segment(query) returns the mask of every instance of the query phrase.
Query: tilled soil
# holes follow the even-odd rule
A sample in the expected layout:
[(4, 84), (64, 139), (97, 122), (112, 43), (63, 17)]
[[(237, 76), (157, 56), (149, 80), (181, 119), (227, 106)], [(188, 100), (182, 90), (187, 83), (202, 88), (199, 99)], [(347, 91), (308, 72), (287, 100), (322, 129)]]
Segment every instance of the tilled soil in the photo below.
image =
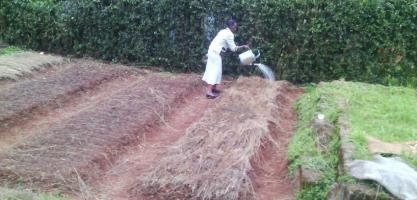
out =
[(291, 105), (302, 91), (292, 86), (287, 82), (266, 83), (263, 79), (247, 78), (238, 81), (225, 91), (221, 98), (217, 99), (211, 108), (206, 110), (201, 119), (196, 119), (186, 130), (184, 135), (170, 145), (166, 147), (163, 153), (150, 163), (147, 170), (137, 175), (135, 184), (131, 186), (129, 199), (228, 199), (293, 199), (294, 185), (287, 173), (287, 150), (288, 142), (292, 132), (296, 117)]
[[(175, 142), (179, 140), (194, 123), (211, 111), (217, 101), (226, 101), (223, 94), (213, 100), (206, 99), (204, 95), (205, 89), (199, 75), (191, 74), (176, 75), (167, 73), (153, 73), (125, 67), (99, 64), (88, 61), (84, 63), (77, 61), (77, 64), (26, 80), (14, 83), (0, 90), (0, 104), (2, 104), (0, 132), (0, 184), (12, 186), (17, 184), (44, 191), (59, 191), (78, 199), (154, 199), (150, 196), (139, 196), (131, 191), (138, 182)], [(276, 116), (283, 121), (268, 128), (279, 147), (279, 151), (267, 145), (262, 147), (260, 152), (261, 162), (252, 159), (254, 170), (248, 173), (254, 184), (254, 188), (260, 199), (293, 199), (294, 186), (287, 174), (286, 150), (296, 121), (296, 117), (291, 105), (302, 91), (292, 86), (282, 87), (276, 99), (278, 106)], [(221, 86), (224, 93), (236, 83), (232, 80)]]
[[(95, 192), (99, 199), (117, 200), (128, 199), (132, 198), (128, 192), (128, 191), (136, 182), (137, 178), (145, 173), (153, 161), (158, 160), (158, 158), (166, 149), (170, 145), (183, 135), (185, 131), (192, 123), (203, 115), (205, 110), (211, 107), (214, 101), (208, 100), (202, 95), (201, 91), (194, 94), (185, 99), (185, 104), (181, 105), (174, 109), (171, 115), (167, 116), (165, 123), (160, 126), (150, 130), (144, 135), (139, 144), (136, 145), (130, 148), (126, 154), (120, 157), (110, 170), (108, 170), (105, 176), (97, 181), (98, 188)], [(143, 195), (141, 199), (147, 199)]]

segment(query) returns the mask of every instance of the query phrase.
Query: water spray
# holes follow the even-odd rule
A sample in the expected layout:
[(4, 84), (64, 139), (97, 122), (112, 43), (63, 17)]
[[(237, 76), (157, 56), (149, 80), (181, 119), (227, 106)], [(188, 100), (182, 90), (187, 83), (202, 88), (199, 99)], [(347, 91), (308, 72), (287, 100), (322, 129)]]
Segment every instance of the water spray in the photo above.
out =
[(261, 63), (253, 63), (257, 60), (256, 59), (260, 57), (260, 53), (258, 49), (257, 51), (257, 55), (254, 54), (252, 50), (248, 50), (240, 54), (239, 53), (239, 57), (241, 64), (246, 65), (256, 66), (262, 73), (264, 77), (265, 78), (273, 81), (275, 80), (275, 76), (274, 73), (271, 68), (268, 67), (268, 66)]

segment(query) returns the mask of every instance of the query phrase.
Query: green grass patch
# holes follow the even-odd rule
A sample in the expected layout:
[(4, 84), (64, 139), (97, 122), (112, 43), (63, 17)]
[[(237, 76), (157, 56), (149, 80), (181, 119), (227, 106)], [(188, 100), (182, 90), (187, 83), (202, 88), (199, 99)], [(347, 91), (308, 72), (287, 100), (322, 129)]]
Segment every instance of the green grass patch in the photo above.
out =
[[(403, 87), (388, 87), (380, 85), (372, 85), (372, 84), (337, 81), (332, 83), (326, 83), (322, 89), (326, 91), (333, 90), (344, 91), (339, 92), (337, 96), (333, 97), (344, 104), (342, 112), (347, 114), (351, 129), (350, 138), (356, 146), (355, 159), (369, 159), (371, 155), (368, 150), (366, 136), (371, 136), (386, 142), (396, 142), (417, 141), (417, 90)], [(417, 166), (417, 158), (411, 155), (403, 154), (402, 157), (407, 160), (415, 166)]]
[[(339, 161), (337, 155), (339, 144), (337, 121), (340, 115), (343, 114), (347, 117), (351, 131), (350, 138), (356, 147), (355, 159), (369, 159), (371, 155), (368, 150), (366, 137), (369, 135), (385, 142), (394, 142), (417, 141), (417, 112), (417, 91), (411, 88), (395, 87), (388, 87), (380, 85), (340, 81), (335, 81), (330, 83), (322, 83), (316, 86), (311, 86), (307, 87), (306, 92), (297, 102), (295, 106), (298, 112), (299, 120), (296, 135), (293, 137), (289, 147), (289, 158), (291, 162), (290, 169), (292, 173), (300, 166), (319, 171), (323, 174), (320, 180), (320, 183), (304, 187), (297, 197), (299, 199), (323, 199), (327, 193), (330, 186), (336, 179), (341, 180), (341, 177), (336, 177), (336, 168)], [(329, 150), (324, 153), (317, 150), (315, 144), (315, 140), (311, 124), (318, 113), (323, 113), (328, 120), (336, 126), (335, 133), (329, 146)], [(417, 166), (417, 160), (416, 156), (404, 154), (400, 156), (415, 166)]]
[(9, 55), (19, 52), (23, 51), (24, 50), (20, 48), (15, 46), (10, 46), (3, 49), (0, 49), (0, 56), (5, 55)]
[(68, 200), (70, 199), (60, 196), (62, 195), (56, 194), (55, 194), (35, 193), (29, 190), (17, 189), (0, 188), (0, 199), (3, 200)]
[(306, 88), (305, 94), (300, 97), (295, 106), (298, 113), (299, 119), (297, 127), (297, 131), (290, 143), (288, 155), (291, 162), (290, 166), (289, 166), (291, 174), (295, 174), (296, 170), (301, 166), (321, 173), (320, 181), (319, 183), (306, 186), (297, 195), (297, 199), (325, 199), (327, 192), (332, 184), (336, 181), (336, 170), (338, 163), (338, 151), (340, 144), (340, 140), (338, 136), (338, 127), (335, 128), (329, 145), (327, 151), (321, 152), (316, 148), (316, 144), (312, 126), (312, 122), (317, 115), (317, 114), (321, 113), (325, 115), (326, 119), (333, 123), (337, 120), (341, 111), (336, 102), (327, 91), (323, 91), (319, 86), (317, 89), (315, 85), (311, 85)]
[[(417, 91), (409, 88), (393, 87), (388, 87), (377, 85), (345, 83), (340, 85), (342, 90), (347, 88), (349, 92), (345, 93), (344, 96), (349, 102), (349, 106), (347, 110), (348, 116), (351, 123), (351, 138), (354, 142), (357, 148), (356, 157), (360, 159), (370, 158), (367, 149), (366, 135), (369, 135), (386, 142), (394, 142), (417, 141)], [(409, 157), (416, 166), (416, 159), (406, 155), (402, 155), (408, 159)]]

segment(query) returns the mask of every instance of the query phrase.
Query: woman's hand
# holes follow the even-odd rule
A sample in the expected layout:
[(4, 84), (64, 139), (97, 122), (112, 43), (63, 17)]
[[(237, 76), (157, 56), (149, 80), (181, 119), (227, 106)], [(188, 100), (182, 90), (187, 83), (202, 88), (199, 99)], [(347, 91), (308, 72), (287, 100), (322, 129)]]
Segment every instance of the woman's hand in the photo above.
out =
[(241, 47), (244, 49), (250, 49), (249, 45), (242, 45)]
[(240, 45), (242, 46), (238, 46), (238, 50), (246, 49), (250, 49), (251, 48), (247, 45)]

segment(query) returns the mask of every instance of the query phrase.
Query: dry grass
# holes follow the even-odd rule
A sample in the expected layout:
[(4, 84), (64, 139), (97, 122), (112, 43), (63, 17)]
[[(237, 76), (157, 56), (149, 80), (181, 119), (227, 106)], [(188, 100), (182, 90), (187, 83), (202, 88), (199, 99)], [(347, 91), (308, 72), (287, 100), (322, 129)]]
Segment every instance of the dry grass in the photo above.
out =
[(19, 53), (16, 53), (12, 55), (6, 56), (0, 56), (0, 80), (5, 79), (17, 80), (20, 77), (28, 75), (35, 71), (39, 70), (43, 68), (50, 67), (60, 64), (64, 62), (63, 58), (59, 56), (46, 55), (42, 55), (38, 53), (30, 52), (23, 52)]
[(40, 134), (32, 137), (8, 152), (0, 154), (0, 182), (23, 182), (48, 191), (53, 188), (58, 188), (64, 191), (78, 193), (101, 174), (112, 163), (114, 158), (128, 146), (138, 142), (143, 136), (146, 130), (159, 123), (165, 114), (170, 111), (170, 106), (181, 100), (192, 91), (199, 88), (200, 81), (199, 76), (191, 75), (176, 76), (170, 75), (156, 74), (144, 76), (142, 81), (116, 93), (103, 101), (97, 103), (97, 105), (81, 112), (77, 115), (54, 125)]
[(269, 127), (270, 123), (277, 124), (279, 119), (273, 114), (278, 108), (276, 99), (279, 92), (278, 88), (282, 86), (284, 82), (270, 82), (257, 78), (240, 78), (235, 85), (225, 92), (212, 109), (208, 110), (201, 119), (188, 128), (185, 135), (166, 151), (164, 155), (151, 168), (148, 175), (142, 179), (138, 185), (132, 189), (132, 193), (144, 193), (158, 199), (220, 199), (224, 200), (249, 199), (257, 199), (249, 174), (253, 167), (251, 162), (258, 160), (261, 147), (273, 144), (274, 140), (270, 134)]
[(64, 69), (57, 74), (49, 74), (29, 80), (16, 83), (6, 89), (0, 91), (0, 129), (9, 127), (16, 123), (22, 123), (23, 119), (37, 110), (43, 109), (47, 107), (51, 107), (56, 108), (69, 99), (74, 94), (78, 92), (87, 90), (95, 87), (103, 82), (119, 77), (124, 77), (130, 75), (138, 74), (138, 72), (132, 68), (119, 66), (106, 65), (89, 61), (81, 60), (63, 66)]

